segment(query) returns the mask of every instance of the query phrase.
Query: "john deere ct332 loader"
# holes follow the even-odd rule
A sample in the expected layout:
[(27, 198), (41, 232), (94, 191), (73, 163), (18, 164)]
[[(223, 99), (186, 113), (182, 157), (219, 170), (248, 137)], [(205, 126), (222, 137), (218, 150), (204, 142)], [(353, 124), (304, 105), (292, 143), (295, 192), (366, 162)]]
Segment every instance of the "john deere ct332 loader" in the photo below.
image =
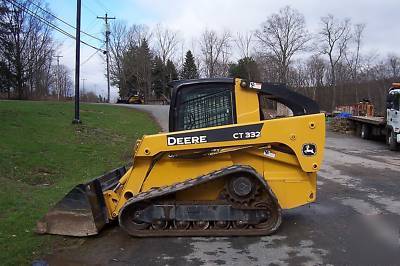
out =
[[(170, 132), (144, 136), (134, 146), (132, 166), (118, 168), (85, 184), (77, 185), (38, 222), (37, 231), (41, 233), (81, 236), (97, 234), (106, 224), (116, 220), (129, 235), (142, 237), (153, 236), (201, 236), (266, 235), (275, 232), (281, 224), (281, 210), (292, 208), (316, 201), (316, 173), (320, 169), (324, 151), (325, 119), (315, 102), (278, 84), (256, 83), (238, 79), (201, 79), (181, 81), (173, 83), (169, 119)], [(270, 119), (261, 104), (266, 100), (283, 104), (291, 110), (292, 116)]]

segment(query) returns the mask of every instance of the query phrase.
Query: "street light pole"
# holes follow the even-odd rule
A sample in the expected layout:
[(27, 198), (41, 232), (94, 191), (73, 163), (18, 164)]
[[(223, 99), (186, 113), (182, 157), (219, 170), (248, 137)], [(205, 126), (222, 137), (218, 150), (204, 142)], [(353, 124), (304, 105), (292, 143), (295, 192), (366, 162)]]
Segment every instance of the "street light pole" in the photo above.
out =
[(77, 6), (76, 27), (76, 50), (75, 71), (75, 116), (73, 121), (71, 122), (74, 124), (80, 124), (81, 122), (80, 118), (79, 99), (79, 85), (80, 77), (79, 79), (80, 71), (80, 44), (81, 12), (81, 0), (77, 0)]

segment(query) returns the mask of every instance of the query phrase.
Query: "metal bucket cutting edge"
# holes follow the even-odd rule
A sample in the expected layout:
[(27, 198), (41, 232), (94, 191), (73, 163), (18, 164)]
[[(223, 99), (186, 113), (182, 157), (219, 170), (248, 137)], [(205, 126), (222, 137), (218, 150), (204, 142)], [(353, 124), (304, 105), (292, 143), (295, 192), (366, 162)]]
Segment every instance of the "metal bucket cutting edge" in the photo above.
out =
[(45, 215), (42, 219), (37, 222), (36, 232), (40, 234), (52, 234), (74, 236), (83, 236), (96, 235), (109, 222), (103, 192), (116, 186), (119, 180), (126, 172), (125, 166), (113, 170), (84, 184), (80, 184), (76, 186)]

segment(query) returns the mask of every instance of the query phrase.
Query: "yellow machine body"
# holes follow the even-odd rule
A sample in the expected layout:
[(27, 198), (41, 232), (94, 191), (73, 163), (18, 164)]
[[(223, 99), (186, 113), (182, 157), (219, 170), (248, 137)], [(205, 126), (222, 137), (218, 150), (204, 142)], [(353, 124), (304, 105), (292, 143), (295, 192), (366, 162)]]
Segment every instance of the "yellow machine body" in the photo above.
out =
[[(229, 83), (233, 88), (232, 109), (235, 114), (235, 121), (229, 124), (186, 130), (172, 130), (172, 132), (143, 136), (134, 147), (132, 164), (129, 169), (120, 168), (84, 184), (78, 185), (38, 223), (38, 232), (80, 236), (96, 234), (108, 221), (118, 219), (122, 228), (121, 220), (131, 221), (130, 215), (150, 220), (150, 233), (158, 232), (175, 226), (172, 235), (187, 235), (185, 229), (197, 227), (194, 235), (203, 235), (203, 229), (210, 226), (208, 222), (194, 220), (193, 211), (208, 218), (216, 229), (209, 234), (226, 235), (232, 227), (236, 235), (257, 234), (257, 228), (263, 227), (265, 235), (274, 232), (279, 226), (281, 219), (281, 209), (289, 209), (315, 201), (317, 172), (321, 167), (324, 154), (325, 136), (325, 117), (314, 102), (305, 97), (273, 85), (266, 85), (259, 83), (252, 83), (239, 79), (235, 79)], [(296, 115), (266, 120), (261, 110), (261, 92), (268, 92), (294, 108)], [(231, 206), (224, 200), (228, 179), (234, 167), (240, 167), (256, 176), (253, 192), (246, 191), (246, 187), (253, 186), (252, 182), (239, 178), (235, 189), (239, 192), (238, 200)], [(166, 201), (159, 201), (147, 196), (179, 185), (186, 187), (169, 194)], [(153, 202), (153, 206), (142, 209), (130, 211), (127, 207), (135, 205), (138, 198), (145, 199), (146, 204)], [(224, 171), (230, 172), (224, 176), (190, 186), (190, 182), (203, 179), (208, 176), (215, 176)], [(247, 193), (262, 203), (249, 200), (242, 200), (239, 193)], [(243, 220), (248, 218), (254, 222), (246, 232)], [(265, 223), (265, 213), (275, 219), (271, 224)], [(182, 220), (164, 220), (180, 216)], [(190, 85), (198, 86), (197, 81), (189, 81)], [(256, 184), (261, 184), (263, 193), (259, 191)], [(149, 219), (149, 214), (159, 218)], [(138, 222), (133, 230), (142, 225)], [(218, 104), (218, 100), (212, 99), (214, 104)], [(176, 110), (171, 108), (170, 115)], [(221, 217), (228, 220), (217, 220)]]
[[(240, 79), (236, 79), (235, 86), (235, 95), (238, 124), (208, 128), (209, 132), (221, 128), (236, 127), (242, 125), (263, 124), (259, 139), (254, 139), (171, 146), (167, 146), (167, 136), (205, 130), (200, 129), (144, 136), (135, 146), (133, 164), (129, 170), (120, 180), (121, 187), (115, 192), (111, 190), (104, 192), (109, 218), (114, 220), (118, 215), (119, 211), (130, 197), (153, 188), (167, 186), (211, 172), (228, 166), (240, 164), (252, 166), (267, 182), (276, 196), (281, 207), (287, 209), (299, 206), (315, 201), (316, 197), (316, 173), (320, 168), (324, 154), (325, 134), (325, 114), (315, 114), (260, 121), (259, 99), (256, 93), (240, 86)], [(215, 200), (222, 188), (217, 184), (207, 184), (203, 186), (195, 187), (177, 196), (187, 200)], [(174, 156), (211, 148), (217, 148), (215, 155), (198, 159), (178, 159)], [(302, 154), (303, 144), (312, 143), (318, 148), (315, 156), (306, 156)], [(147, 177), (146, 174), (155, 156), (163, 154)], [(283, 144), (289, 148), (291, 152), (282, 152), (278, 147)]]
[(131, 104), (143, 104), (143, 100), (141, 96), (139, 95), (134, 95), (132, 96), (128, 99), (128, 103)]

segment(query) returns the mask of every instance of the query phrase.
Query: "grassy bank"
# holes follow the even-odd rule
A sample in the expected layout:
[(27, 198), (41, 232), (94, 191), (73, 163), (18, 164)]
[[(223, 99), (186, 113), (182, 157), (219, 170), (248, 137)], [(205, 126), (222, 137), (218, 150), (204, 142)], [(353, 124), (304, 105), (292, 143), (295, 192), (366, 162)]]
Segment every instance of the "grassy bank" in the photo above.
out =
[(2, 265), (13, 265), (29, 263), (31, 259), (52, 246), (55, 241), (60, 241), (61, 237), (53, 236), (37, 236), (33, 231), (36, 222), (50, 207), (76, 184), (90, 179), (129, 161), (131, 155), (134, 142), (143, 135), (157, 132), (159, 128), (147, 115), (130, 109), (103, 105), (81, 105), (81, 111), (82, 125), (72, 125), (73, 109), (73, 103), (42, 102), (0, 101), (0, 245), (0, 260)]

